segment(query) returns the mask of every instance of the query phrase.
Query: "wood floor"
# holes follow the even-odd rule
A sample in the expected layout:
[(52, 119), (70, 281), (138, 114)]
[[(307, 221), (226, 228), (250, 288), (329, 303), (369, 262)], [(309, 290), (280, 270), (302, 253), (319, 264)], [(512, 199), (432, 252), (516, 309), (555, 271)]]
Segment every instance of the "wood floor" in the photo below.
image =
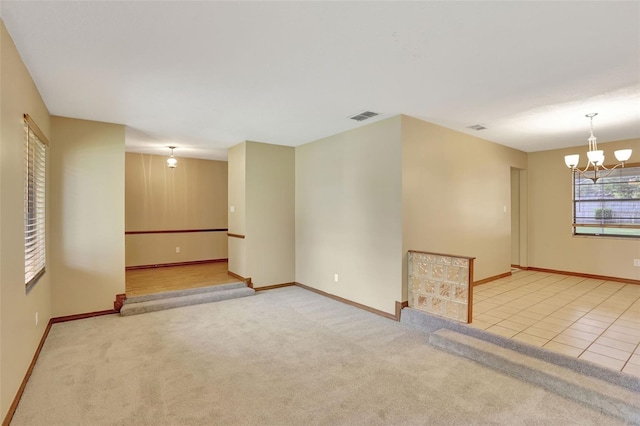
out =
[(130, 270), (126, 271), (126, 292), (127, 296), (136, 296), (162, 292), (209, 286), (230, 283), (239, 281), (238, 279), (228, 275), (228, 262), (217, 262), (212, 263), (193, 265)]

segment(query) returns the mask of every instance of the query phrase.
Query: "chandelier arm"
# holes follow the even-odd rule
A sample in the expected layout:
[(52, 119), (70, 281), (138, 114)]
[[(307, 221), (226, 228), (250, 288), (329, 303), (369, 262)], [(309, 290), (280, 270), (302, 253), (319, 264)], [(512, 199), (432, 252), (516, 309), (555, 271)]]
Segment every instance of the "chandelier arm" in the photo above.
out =
[[(586, 172), (589, 171), (589, 164), (583, 171), (578, 168), (573, 168), (572, 170), (579, 173), (583, 178), (588, 179), (596, 183), (599, 179), (609, 177), (615, 169), (619, 167), (624, 169), (624, 163), (622, 162), (610, 168), (607, 168), (603, 166), (595, 166), (593, 172), (594, 170), (594, 177), (590, 177), (586, 175)], [(606, 174), (598, 176), (598, 170), (606, 170), (607, 172)]]
[(586, 172), (588, 168), (584, 170), (584, 171), (577, 168), (574, 168), (573, 170), (574, 172), (578, 172), (583, 178), (591, 180), (594, 183), (601, 177), (597, 176), (597, 173), (592, 177), (587, 176), (585, 173)]
[(602, 176), (599, 176), (599, 178), (605, 178), (609, 176), (615, 169), (619, 167), (624, 168), (624, 164), (623, 162), (618, 164), (610, 168), (607, 168), (603, 166), (601, 166), (603, 170), (605, 170), (609, 172)]
[[(604, 164), (598, 167), (602, 169), (602, 170), (611, 171), (620, 165), (621, 164), (618, 164), (611, 168), (607, 168)], [(607, 175), (608, 177), (608, 174)]]
[[(585, 174), (588, 171), (591, 164), (588, 160), (586, 166), (584, 170), (580, 170), (577, 166), (573, 168), (574, 171), (578, 171), (581, 175), (586, 177)], [(595, 166), (594, 164), (594, 169), (597, 175), (597, 171), (599, 166)]]

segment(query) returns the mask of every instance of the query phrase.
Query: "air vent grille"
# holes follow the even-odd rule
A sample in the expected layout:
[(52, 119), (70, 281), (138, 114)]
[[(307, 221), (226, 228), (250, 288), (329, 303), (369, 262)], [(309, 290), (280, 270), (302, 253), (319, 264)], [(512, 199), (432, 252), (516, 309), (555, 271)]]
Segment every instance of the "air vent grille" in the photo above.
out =
[(372, 117), (379, 115), (379, 114), (374, 112), (368, 111), (363, 111), (359, 113), (348, 118), (358, 121), (363, 121)]
[(478, 124), (470, 126), (467, 128), (472, 129), (478, 131), (487, 129), (486, 127), (480, 124)]

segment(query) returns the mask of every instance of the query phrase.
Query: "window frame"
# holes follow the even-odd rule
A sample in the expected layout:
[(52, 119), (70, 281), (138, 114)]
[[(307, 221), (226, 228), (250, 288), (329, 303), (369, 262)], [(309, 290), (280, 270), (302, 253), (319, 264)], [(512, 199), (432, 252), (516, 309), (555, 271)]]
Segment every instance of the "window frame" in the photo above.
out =
[(28, 114), (24, 114), (24, 139), (23, 143), (24, 175), (24, 205), (23, 209), (24, 219), (24, 274), (26, 291), (30, 290), (46, 272), (46, 224), (47, 220), (46, 197), (47, 152), (49, 141), (34, 121)]
[[(577, 171), (573, 171), (571, 176), (572, 206), (572, 235), (580, 237), (600, 237), (634, 239), (640, 238), (640, 218), (636, 217), (628, 218), (629, 222), (622, 221), (606, 223), (605, 220), (611, 220), (614, 218), (607, 218), (605, 213), (600, 217), (601, 223), (580, 223), (580, 219), (577, 215), (577, 207), (579, 203), (602, 203), (599, 209), (606, 210), (612, 210), (603, 206), (607, 202), (635, 202), (640, 203), (640, 198), (634, 197), (620, 200), (602, 197), (601, 199), (591, 199), (581, 200), (577, 194), (577, 181), (583, 179), (588, 180)], [(637, 178), (640, 186), (640, 163), (628, 163), (622, 167), (616, 168), (611, 175), (600, 178), (603, 179), (629, 169), (637, 169), (634, 174)], [(597, 183), (590, 183), (595, 186), (603, 183), (600, 179)], [(594, 214), (597, 220), (596, 208)], [(587, 231), (593, 228), (593, 232)], [(604, 174), (608, 173), (605, 169)], [(613, 230), (609, 232), (605, 231)]]

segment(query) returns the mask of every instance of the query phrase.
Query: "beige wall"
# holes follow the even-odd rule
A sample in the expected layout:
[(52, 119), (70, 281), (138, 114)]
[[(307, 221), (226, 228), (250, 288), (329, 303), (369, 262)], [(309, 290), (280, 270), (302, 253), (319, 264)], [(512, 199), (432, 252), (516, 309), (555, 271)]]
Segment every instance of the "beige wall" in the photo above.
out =
[[(640, 279), (640, 268), (633, 266), (633, 258), (640, 258), (640, 241), (620, 238), (577, 236), (572, 236), (572, 186), (570, 170), (564, 165), (564, 155), (580, 153), (583, 167), (586, 158), (586, 143), (574, 148), (528, 153), (529, 215), (529, 266), (559, 270), (634, 279)], [(598, 144), (600, 149), (604, 149), (606, 158), (615, 161), (613, 150), (632, 147), (633, 153), (629, 163), (640, 163), (640, 139)]]
[(511, 263), (515, 265), (520, 265), (520, 170), (511, 168), (511, 192), (510, 196), (511, 216)]
[[(3, 258), (2, 253), (3, 242), (2, 207), (4, 203), (2, 195), (4, 193), (2, 183), (3, 158), (4, 158), (2, 145), (4, 129), (3, 124), (4, 117), (2, 113), (4, 103), (4, 99), (2, 95), (3, 75), (3, 66), (1, 65), (4, 61), (4, 57), (1, 53), (6, 50), (4, 40), (9, 37), (3, 23), (0, 19), (0, 310), (2, 310), (2, 287), (3, 279), (1, 271), (2, 271)], [(2, 315), (0, 311), (0, 419), (4, 419), (5, 413), (5, 408), (3, 404), (4, 400), (2, 396), (4, 386), (2, 370), (2, 354), (3, 350), (2, 339)]]
[(229, 149), (229, 208), (233, 207), (234, 211), (229, 211), (229, 233), (244, 235), (245, 239), (229, 237), (228, 241), (229, 253), (229, 270), (244, 277), (251, 278), (255, 288), (272, 285), (293, 282), (295, 278), (294, 201), (294, 174), (295, 148), (254, 142), (244, 142)]
[[(402, 236), (404, 257), (410, 249), (476, 257), (474, 279), (479, 280), (510, 271), (511, 255), (511, 221), (510, 217), (511, 167), (526, 169), (527, 154), (523, 152), (413, 118), (402, 116), (402, 205), (403, 225)], [(406, 300), (406, 284), (403, 295)], [(405, 272), (402, 279), (406, 282)], [(406, 273), (406, 259), (404, 265)]]
[[(401, 117), (397, 116), (314, 142), (297, 147), (295, 163), (296, 281), (323, 291), (390, 313), (394, 313), (395, 301), (401, 300), (402, 294), (401, 262), (402, 254)], [(340, 281), (333, 281), (337, 272)]]
[(124, 271), (124, 126), (120, 125), (58, 117), (52, 117), (51, 128), (52, 137), (50, 198), (52, 281), (52, 316), (60, 316), (112, 309), (116, 294), (125, 292)]
[[(172, 169), (167, 168), (166, 156), (162, 156), (134, 153), (125, 153), (125, 231), (149, 231), (211, 229), (227, 229), (227, 162), (185, 158), (179, 158), (178, 168)], [(146, 265), (227, 258), (227, 240), (226, 231), (206, 232), (159, 234), (131, 234), (126, 236), (126, 266)], [(176, 247), (180, 247), (180, 253), (176, 253)]]
[[(51, 222), (47, 223), (47, 271), (32, 289), (26, 294), (24, 283), (23, 164), (23, 114), (28, 113), (36, 122), (45, 135), (50, 137), (50, 116), (4, 25), (0, 20), (0, 251), (0, 419), (4, 418), (16, 394), (51, 316), (51, 284), (52, 280), (51, 265), (52, 255), (51, 234)], [(47, 162), (48, 180), (51, 176), (51, 149), (49, 149)], [(47, 197), (47, 209), (51, 211), (51, 196)], [(35, 324), (35, 312), (39, 312), (39, 324)], [(51, 190), (51, 184), (47, 182), (47, 191)]]
[(252, 142), (246, 142), (246, 255), (246, 264), (248, 276), (252, 278), (253, 285), (257, 288), (264, 286), (293, 282), (295, 278), (295, 201), (295, 149), (291, 147)]
[(519, 170), (519, 180), (520, 190), (519, 188), (520, 201), (519, 212), (520, 210), (519, 223), (520, 228), (519, 231), (519, 240), (520, 244), (519, 251), (519, 258), (520, 260), (518, 264), (522, 267), (529, 267), (529, 261), (528, 257), (529, 249), (529, 230), (528, 219), (529, 215), (528, 174), (528, 170)]
[[(228, 156), (228, 226), (229, 232), (238, 235), (245, 235), (246, 231), (246, 162), (246, 141), (229, 149)], [(246, 266), (246, 243), (245, 239), (230, 237), (228, 239), (228, 270), (245, 278), (249, 278)]]
[[(171, 264), (176, 263), (227, 259), (228, 255), (226, 231), (211, 232), (175, 233), (151, 234), (137, 234), (125, 236), (126, 256), (126, 267)], [(216, 230), (225, 228), (212, 228)]]

